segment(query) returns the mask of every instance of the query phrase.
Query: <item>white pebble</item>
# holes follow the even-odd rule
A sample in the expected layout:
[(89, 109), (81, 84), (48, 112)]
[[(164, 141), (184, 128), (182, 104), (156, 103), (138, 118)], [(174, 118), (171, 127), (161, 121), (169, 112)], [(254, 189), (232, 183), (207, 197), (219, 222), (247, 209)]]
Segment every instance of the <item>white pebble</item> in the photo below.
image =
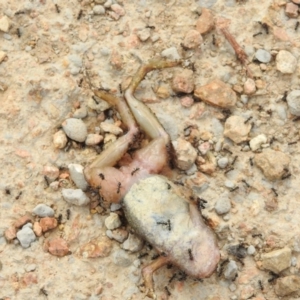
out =
[(112, 230), (117, 228), (121, 226), (121, 221), (118, 214), (114, 213), (110, 213), (110, 214), (105, 220), (105, 227), (106, 225), (107, 229)]
[(267, 142), (267, 138), (265, 134), (261, 134), (251, 139), (249, 145), (250, 143), (250, 147), (252, 151), (254, 151), (258, 150), (261, 146), (263, 144)]
[(105, 132), (111, 133), (115, 135), (119, 135), (123, 133), (123, 130), (119, 127), (114, 124), (111, 124), (107, 122), (102, 122), (100, 125), (101, 129)]
[(62, 189), (62, 195), (65, 201), (77, 206), (83, 206), (89, 203), (91, 201), (81, 189)]
[(50, 207), (44, 204), (39, 204), (33, 209), (33, 213), (38, 216), (41, 217), (50, 217), (54, 216), (54, 210)]
[(60, 149), (65, 148), (66, 145), (68, 141), (67, 137), (63, 130), (60, 130), (56, 132), (53, 136), (53, 143), (56, 148)]
[(143, 42), (149, 39), (151, 33), (149, 28), (145, 28), (143, 29), (138, 31), (137, 34), (138, 38)]
[(215, 210), (217, 213), (217, 214), (221, 215), (229, 212), (231, 208), (231, 204), (229, 199), (227, 197), (223, 197), (218, 199), (215, 205)]
[(276, 66), (277, 70), (284, 74), (293, 74), (297, 66), (297, 59), (289, 52), (285, 50), (280, 50), (277, 55), (276, 58)]
[(144, 244), (143, 240), (136, 236), (137, 235), (129, 234), (128, 239), (123, 243), (121, 247), (125, 250), (132, 252), (136, 252), (141, 250)]
[(250, 245), (247, 249), (248, 256), (249, 255), (254, 255), (256, 251), (255, 247), (252, 245)]
[(77, 188), (78, 188), (84, 191), (87, 189), (88, 185), (83, 172), (84, 168), (82, 165), (78, 164), (69, 164), (68, 166), (70, 173), (71, 178), (75, 184)]
[(88, 134), (86, 139), (85, 144), (89, 146), (94, 146), (98, 144), (103, 141), (103, 136), (102, 136), (98, 134)]
[(229, 161), (227, 157), (223, 157), (219, 159), (217, 163), (218, 163), (218, 166), (222, 169), (226, 168), (226, 165), (227, 167)]
[(119, 203), (112, 203), (110, 206), (110, 210), (111, 212), (116, 211), (120, 209), (121, 209), (122, 205)]
[(87, 109), (85, 105), (82, 106), (75, 111), (73, 115), (74, 118), (81, 119), (85, 118), (87, 115)]
[(291, 113), (292, 114), (298, 116), (300, 116), (300, 90), (294, 90), (288, 94), (287, 99), (288, 106)]
[(95, 15), (101, 15), (105, 14), (105, 8), (101, 5), (96, 5), (93, 7), (93, 11)]
[(265, 63), (269, 63), (271, 60), (271, 54), (267, 51), (263, 49), (258, 49), (255, 54), (255, 58), (260, 62)]
[(69, 138), (75, 141), (80, 142), (84, 142), (87, 136), (87, 128), (84, 122), (80, 119), (72, 118), (68, 118), (70, 119), (65, 120), (62, 125), (64, 131)]
[(4, 15), (4, 17), (3, 15), (0, 19), (0, 31), (7, 32), (9, 31), (10, 23), (9, 19), (8, 17)]
[(228, 264), (226, 266), (224, 272), (224, 277), (229, 280), (233, 280), (236, 276), (238, 269), (238, 267), (235, 261), (231, 260), (230, 260)]
[(17, 239), (18, 239), (20, 243), (23, 248), (28, 248), (31, 244), (33, 242), (36, 240), (36, 237), (32, 229), (28, 227), (24, 227), (26, 228), (23, 228), (17, 232)]

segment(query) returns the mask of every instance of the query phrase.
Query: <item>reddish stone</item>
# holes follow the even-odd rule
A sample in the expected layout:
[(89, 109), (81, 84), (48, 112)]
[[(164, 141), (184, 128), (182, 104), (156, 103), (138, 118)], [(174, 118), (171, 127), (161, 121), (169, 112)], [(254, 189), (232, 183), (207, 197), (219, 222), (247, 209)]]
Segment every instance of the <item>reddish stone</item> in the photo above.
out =
[(53, 238), (45, 242), (44, 246), (44, 250), (48, 251), (51, 254), (55, 256), (62, 257), (70, 254), (71, 253), (68, 246), (67, 242), (63, 239), (58, 237), (54, 238)]
[(53, 229), (57, 227), (57, 222), (56, 218), (47, 217), (40, 219), (40, 225), (42, 229), (43, 232), (45, 232), (49, 230)]
[(212, 30), (214, 27), (214, 19), (212, 14), (210, 10), (205, 8), (202, 8), (202, 13), (198, 20), (196, 24), (196, 28), (199, 33), (200, 31), (200, 34), (205, 34)]
[(16, 238), (16, 234), (17, 232), (15, 227), (9, 227), (9, 228), (5, 230), (4, 235), (4, 236), (6, 239), (6, 240), (10, 242), (11, 241)]
[(13, 223), (13, 225), (15, 228), (19, 228), (26, 224), (27, 223), (31, 222), (33, 221), (33, 217), (28, 213), (25, 214), (25, 215), (21, 217)]

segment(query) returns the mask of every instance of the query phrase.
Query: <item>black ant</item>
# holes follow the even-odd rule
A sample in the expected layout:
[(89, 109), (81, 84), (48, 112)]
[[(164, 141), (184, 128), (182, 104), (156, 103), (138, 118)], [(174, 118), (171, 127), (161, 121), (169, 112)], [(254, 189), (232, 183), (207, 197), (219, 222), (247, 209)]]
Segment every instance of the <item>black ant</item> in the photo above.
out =
[(188, 249), (189, 258), (190, 260), (194, 260), (193, 253), (192, 255), (192, 250), (190, 249)]
[(117, 194), (121, 193), (120, 192), (121, 184), (122, 183), (118, 182)]
[(71, 213), (70, 209), (67, 209), (66, 214), (67, 212), (67, 220), (71, 219), (70, 218)]
[(80, 20), (81, 16), (82, 18), (83, 10), (80, 10), (77, 16), (77, 20)]
[(60, 13), (60, 9), (58, 5), (56, 4), (55, 3), (56, 12), (59, 13)]
[(101, 179), (104, 180), (105, 180), (105, 177), (103, 173), (100, 173), (98, 174)]
[(141, 169), (139, 168), (135, 168), (131, 173), (132, 176)]

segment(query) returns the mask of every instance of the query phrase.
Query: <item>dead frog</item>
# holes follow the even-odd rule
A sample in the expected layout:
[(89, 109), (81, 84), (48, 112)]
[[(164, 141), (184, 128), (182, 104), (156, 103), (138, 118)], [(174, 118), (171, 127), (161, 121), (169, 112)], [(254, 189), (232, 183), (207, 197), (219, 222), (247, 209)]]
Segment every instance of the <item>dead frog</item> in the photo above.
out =
[[(162, 126), (147, 106), (137, 100), (133, 94), (139, 83), (149, 71), (176, 66), (179, 62), (160, 60), (153, 60), (141, 67), (134, 76), (129, 87), (125, 92), (125, 100), (118, 98), (103, 90), (92, 88), (95, 95), (115, 106), (128, 130), (126, 134), (121, 137), (99, 155), (93, 163), (85, 168), (84, 173), (89, 184), (94, 188), (100, 188), (99, 192), (105, 200), (116, 203), (121, 202), (127, 219), (130, 225), (139, 235), (156, 248), (160, 255), (158, 259), (142, 269), (142, 273), (147, 291), (149, 296), (155, 297), (153, 283), (153, 272), (165, 265), (171, 263), (177, 266), (187, 274), (196, 278), (202, 278), (209, 277), (214, 271), (220, 259), (220, 255), (215, 236), (211, 229), (205, 225), (195, 202), (184, 198), (176, 185), (165, 177), (158, 175), (169, 160), (168, 152), (170, 139)], [(137, 138), (139, 130), (138, 125), (152, 141), (147, 146), (135, 152), (132, 160), (127, 166), (123, 166), (118, 169), (114, 167), (117, 163), (129, 149), (131, 145)]]

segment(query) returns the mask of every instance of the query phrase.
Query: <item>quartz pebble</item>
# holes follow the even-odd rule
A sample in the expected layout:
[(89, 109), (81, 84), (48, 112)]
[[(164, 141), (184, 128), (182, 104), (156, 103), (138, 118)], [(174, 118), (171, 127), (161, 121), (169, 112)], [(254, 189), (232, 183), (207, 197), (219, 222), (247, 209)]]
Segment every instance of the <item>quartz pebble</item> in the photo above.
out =
[(70, 173), (71, 178), (75, 184), (77, 188), (78, 188), (84, 191), (87, 189), (88, 185), (88, 184), (84, 176), (83, 169), (84, 171), (84, 167), (82, 165), (78, 164), (69, 164), (68, 166)]
[(177, 93), (190, 93), (193, 91), (194, 87), (193, 71), (188, 69), (181, 69), (178, 71), (176, 71), (175, 76), (174, 74), (172, 85), (172, 89)]
[(93, 146), (97, 145), (103, 141), (103, 136), (102, 136), (98, 134), (88, 134), (86, 139), (85, 144), (89, 146)]
[(105, 219), (105, 225), (107, 229), (112, 230), (117, 228), (121, 226), (121, 221), (118, 214), (116, 213), (111, 212), (109, 216)]
[(105, 132), (107, 132), (115, 135), (119, 135), (123, 133), (123, 130), (119, 127), (117, 125), (106, 122), (102, 122), (100, 125), (100, 128)]
[(231, 116), (226, 120), (224, 130), (224, 136), (228, 137), (229, 138), (237, 144), (238, 144), (247, 140), (248, 139), (248, 135), (252, 127), (250, 122), (245, 123), (245, 119), (243, 117), (239, 116)]
[(144, 29), (137, 31), (137, 35), (139, 39), (143, 42), (147, 41), (149, 38), (151, 34), (151, 32), (149, 28), (144, 28)]
[(83, 257), (88, 258), (106, 257), (110, 254), (112, 247), (112, 242), (106, 237), (103, 237), (90, 241), (84, 245), (80, 248), (80, 253)]
[(0, 19), (0, 31), (7, 32), (9, 31), (10, 23), (10, 21), (8, 17), (4, 15), (4, 17), (3, 15)]
[(267, 51), (263, 49), (258, 49), (255, 54), (255, 57), (259, 62), (264, 63), (268, 63), (270, 62), (272, 57), (270, 53)]
[(203, 39), (199, 31), (195, 30), (191, 30), (187, 32), (183, 41), (183, 46), (188, 49), (193, 49), (198, 47), (203, 43)]
[(231, 208), (231, 204), (229, 198), (227, 197), (222, 197), (218, 199), (215, 205), (215, 210), (217, 213), (217, 214), (221, 215), (225, 214), (229, 212)]
[(0, 51), (0, 64), (3, 60), (4, 62), (4, 58), (5, 59), (7, 55), (6, 52), (2, 51)]
[(105, 14), (105, 8), (101, 5), (95, 5), (93, 8), (93, 13), (96, 15), (101, 15)]
[(226, 165), (227, 167), (229, 161), (227, 157), (223, 157), (219, 159), (217, 163), (218, 163), (218, 166), (222, 169), (226, 168)]
[(108, 230), (107, 229), (106, 234), (109, 238), (114, 239), (120, 243), (122, 243), (127, 239), (128, 235), (128, 231), (122, 228), (118, 228), (114, 230)]
[(33, 209), (33, 213), (38, 216), (41, 217), (50, 217), (54, 216), (54, 210), (50, 207), (44, 204), (39, 204)]
[(222, 108), (230, 108), (236, 105), (237, 97), (234, 91), (226, 84), (220, 80), (216, 79), (203, 86), (197, 86), (194, 91), (194, 95), (198, 98), (199, 98), (203, 101), (211, 105), (216, 106)]
[(202, 35), (207, 33), (210, 31), (214, 28), (214, 17), (210, 10), (206, 8), (202, 8), (202, 12), (200, 16), (197, 21), (196, 26), (197, 31)]
[(178, 168), (182, 170), (186, 170), (190, 169), (195, 162), (195, 161), (197, 157), (197, 152), (193, 146), (187, 141), (183, 139), (179, 138), (178, 140), (172, 142), (174, 148), (176, 153), (176, 164)]
[(89, 199), (84, 192), (80, 189), (62, 189), (62, 195), (65, 201), (67, 201), (67, 202), (77, 206), (83, 206), (89, 203), (90, 201)]
[(298, 116), (300, 116), (300, 90), (293, 90), (288, 94), (286, 99), (287, 99), (288, 106), (291, 113), (292, 114)]
[(18, 239), (20, 243), (23, 248), (28, 248), (31, 244), (33, 242), (36, 240), (36, 237), (33, 230), (31, 228), (27, 227), (26, 227), (24, 228), (23, 228), (17, 232), (17, 239)]
[(182, 97), (180, 100), (180, 102), (182, 106), (187, 108), (191, 107), (194, 103), (194, 99), (190, 96), (184, 96), (186, 97)]
[(261, 169), (266, 178), (270, 180), (275, 180), (279, 179), (285, 174), (288, 169), (290, 161), (290, 159), (288, 155), (280, 151), (276, 151), (271, 149), (265, 149), (263, 152), (256, 155), (254, 160), (256, 165)]
[(297, 60), (294, 56), (294, 55), (289, 52), (285, 50), (280, 50), (277, 55), (276, 58), (276, 66), (277, 70), (284, 74), (292, 74), (296, 70), (297, 64)]
[(179, 55), (177, 50), (176, 47), (171, 47), (166, 49), (161, 52), (161, 56), (167, 58), (171, 60), (178, 60), (180, 59), (180, 55)]
[(254, 151), (258, 150), (261, 146), (263, 144), (267, 142), (267, 138), (265, 134), (261, 134), (251, 139), (249, 143), (250, 145), (251, 150)]
[(236, 278), (237, 270), (238, 272), (238, 267), (235, 261), (231, 260), (230, 260), (228, 264), (226, 266), (224, 270), (224, 277), (228, 280), (232, 280)]
[(70, 119), (65, 120), (62, 125), (64, 131), (69, 138), (75, 141), (80, 142), (84, 142), (87, 136), (87, 128), (84, 122), (80, 119), (72, 118), (68, 118)]
[(53, 143), (56, 148), (60, 149), (65, 148), (66, 145), (68, 141), (67, 137), (63, 130), (60, 130), (56, 132), (53, 136)]
[(76, 110), (73, 115), (73, 118), (82, 119), (86, 117), (87, 115), (87, 109), (85, 105), (81, 106), (80, 108), (76, 109)]
[(277, 274), (286, 269), (290, 266), (291, 256), (291, 251), (289, 248), (285, 247), (285, 248), (277, 250), (275, 250), (271, 252), (262, 254), (261, 259), (263, 268), (264, 268), (273, 272)]
[(59, 169), (57, 167), (53, 166), (44, 166), (42, 174), (46, 176), (47, 177), (47, 181), (49, 182), (53, 182), (54, 181), (58, 178), (59, 174)]
[(124, 242), (121, 246), (123, 249), (131, 252), (135, 252), (140, 251), (143, 247), (144, 243), (142, 239), (141, 239), (135, 235), (131, 234), (129, 234), (128, 239), (124, 241)]
[(254, 255), (256, 251), (255, 247), (253, 245), (249, 245), (251, 246), (248, 246), (247, 251), (248, 255)]
[(281, 297), (286, 296), (300, 289), (300, 277), (295, 275), (292, 275), (283, 277), (277, 279), (276, 282), (274, 289), (276, 294)]

